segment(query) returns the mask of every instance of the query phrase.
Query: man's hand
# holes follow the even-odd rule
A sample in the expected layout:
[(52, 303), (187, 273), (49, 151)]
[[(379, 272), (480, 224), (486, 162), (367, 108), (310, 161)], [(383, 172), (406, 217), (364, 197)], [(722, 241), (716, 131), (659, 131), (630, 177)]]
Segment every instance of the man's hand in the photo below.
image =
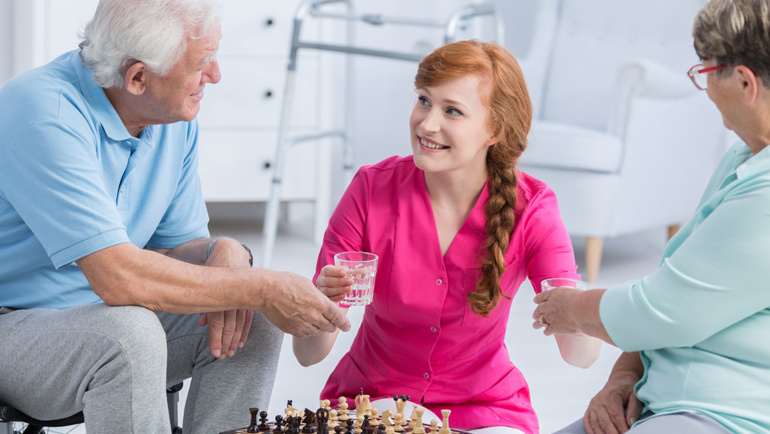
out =
[[(238, 348), (242, 348), (247, 340), (253, 316), (253, 311), (240, 309), (235, 310), (205, 313), (200, 315), (199, 326), (208, 326), (209, 346), (212, 355), (219, 359), (234, 356)], [(211, 242), (208, 250), (208, 256), (205, 260), (204, 265), (214, 267), (246, 268), (250, 267), (248, 253), (238, 241), (230, 238), (219, 238)]]
[(334, 302), (333, 302), (314, 286), (310, 280), (289, 272), (275, 272), (276, 277), (275, 282), (278, 288), (263, 291), (263, 307), (260, 309), (269, 320), (281, 330), (299, 338), (318, 335), (322, 333), (331, 333), (339, 329), (346, 331), (350, 330), (350, 323)]
[(638, 420), (642, 407), (641, 403), (634, 394), (634, 387), (640, 378), (636, 375), (630, 374), (623, 374), (610, 378), (604, 387), (591, 401), (583, 419), (584, 426), (588, 434), (609, 434), (624, 433), (630, 429), (631, 425)]
[(316, 281), (317, 288), (332, 301), (339, 302), (344, 299), (347, 293), (352, 289), (353, 279), (346, 277), (346, 271), (341, 267), (329, 265), (323, 267)]
[(244, 346), (248, 336), (253, 316), (253, 311), (240, 309), (222, 312), (205, 313), (201, 315), (198, 325), (203, 326), (208, 325), (209, 347), (212, 355), (219, 359), (223, 359), (234, 356), (236, 351)]

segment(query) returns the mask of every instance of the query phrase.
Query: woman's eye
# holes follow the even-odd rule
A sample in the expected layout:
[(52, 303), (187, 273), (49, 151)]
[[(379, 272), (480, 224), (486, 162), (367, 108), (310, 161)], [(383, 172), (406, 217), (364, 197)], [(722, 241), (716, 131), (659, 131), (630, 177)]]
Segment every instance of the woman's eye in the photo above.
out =
[(418, 98), (420, 105), (429, 105), (429, 103), (426, 97), (422, 96), (421, 96)]
[(449, 108), (448, 110), (447, 108), (447, 113), (451, 115), (459, 115), (457, 116), (464, 114), (458, 110), (453, 108)]

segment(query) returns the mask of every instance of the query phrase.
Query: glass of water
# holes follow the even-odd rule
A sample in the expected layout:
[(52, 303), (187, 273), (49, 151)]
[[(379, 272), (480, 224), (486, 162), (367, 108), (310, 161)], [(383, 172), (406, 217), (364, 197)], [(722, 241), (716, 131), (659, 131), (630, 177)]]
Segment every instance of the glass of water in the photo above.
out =
[(587, 290), (587, 283), (583, 281), (575, 279), (567, 278), (549, 278), (551, 279), (546, 279), (541, 282), (541, 287), (542, 291), (551, 290), (560, 287), (569, 287), (582, 290)]
[(351, 306), (364, 306), (370, 304), (373, 298), (373, 292), (377, 268), (378, 256), (372, 253), (364, 252), (344, 252), (334, 255), (335, 265), (343, 268), (346, 272), (347, 276), (353, 279), (352, 289), (348, 292), (342, 303)]

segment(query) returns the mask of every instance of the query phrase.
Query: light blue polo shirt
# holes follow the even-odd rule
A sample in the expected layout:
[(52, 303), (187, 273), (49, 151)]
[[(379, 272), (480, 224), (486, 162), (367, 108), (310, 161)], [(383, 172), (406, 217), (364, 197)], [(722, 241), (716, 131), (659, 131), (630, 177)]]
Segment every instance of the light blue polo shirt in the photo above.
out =
[(64, 308), (100, 301), (74, 261), (96, 251), (121, 243), (131, 242), (139, 247), (172, 248), (187, 241), (208, 236), (208, 218), (198, 176), (197, 121), (149, 126), (136, 138), (130, 135), (102, 89), (92, 81), (90, 71), (82, 65), (77, 51), (72, 51), (43, 66), (17, 76), (0, 88), (0, 305), (15, 308), (49, 307)]
[(646, 374), (636, 386), (636, 395), (655, 413), (692, 412), (708, 415), (735, 433), (770, 432), (770, 145), (753, 157), (749, 148), (740, 141), (728, 151), (719, 164), (693, 217), (667, 244), (659, 269), (647, 277), (610, 288), (603, 296), (600, 305), (601, 318), (611, 338), (624, 351), (640, 351)]

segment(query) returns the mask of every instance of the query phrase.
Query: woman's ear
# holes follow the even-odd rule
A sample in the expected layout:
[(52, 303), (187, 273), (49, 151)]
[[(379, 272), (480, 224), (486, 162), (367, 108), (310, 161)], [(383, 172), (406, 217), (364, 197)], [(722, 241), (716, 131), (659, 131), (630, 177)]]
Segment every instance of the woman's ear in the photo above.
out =
[(735, 67), (735, 73), (740, 83), (743, 102), (749, 104), (754, 102), (759, 94), (760, 88), (763, 85), (760, 78), (750, 69), (744, 65), (739, 65)]

